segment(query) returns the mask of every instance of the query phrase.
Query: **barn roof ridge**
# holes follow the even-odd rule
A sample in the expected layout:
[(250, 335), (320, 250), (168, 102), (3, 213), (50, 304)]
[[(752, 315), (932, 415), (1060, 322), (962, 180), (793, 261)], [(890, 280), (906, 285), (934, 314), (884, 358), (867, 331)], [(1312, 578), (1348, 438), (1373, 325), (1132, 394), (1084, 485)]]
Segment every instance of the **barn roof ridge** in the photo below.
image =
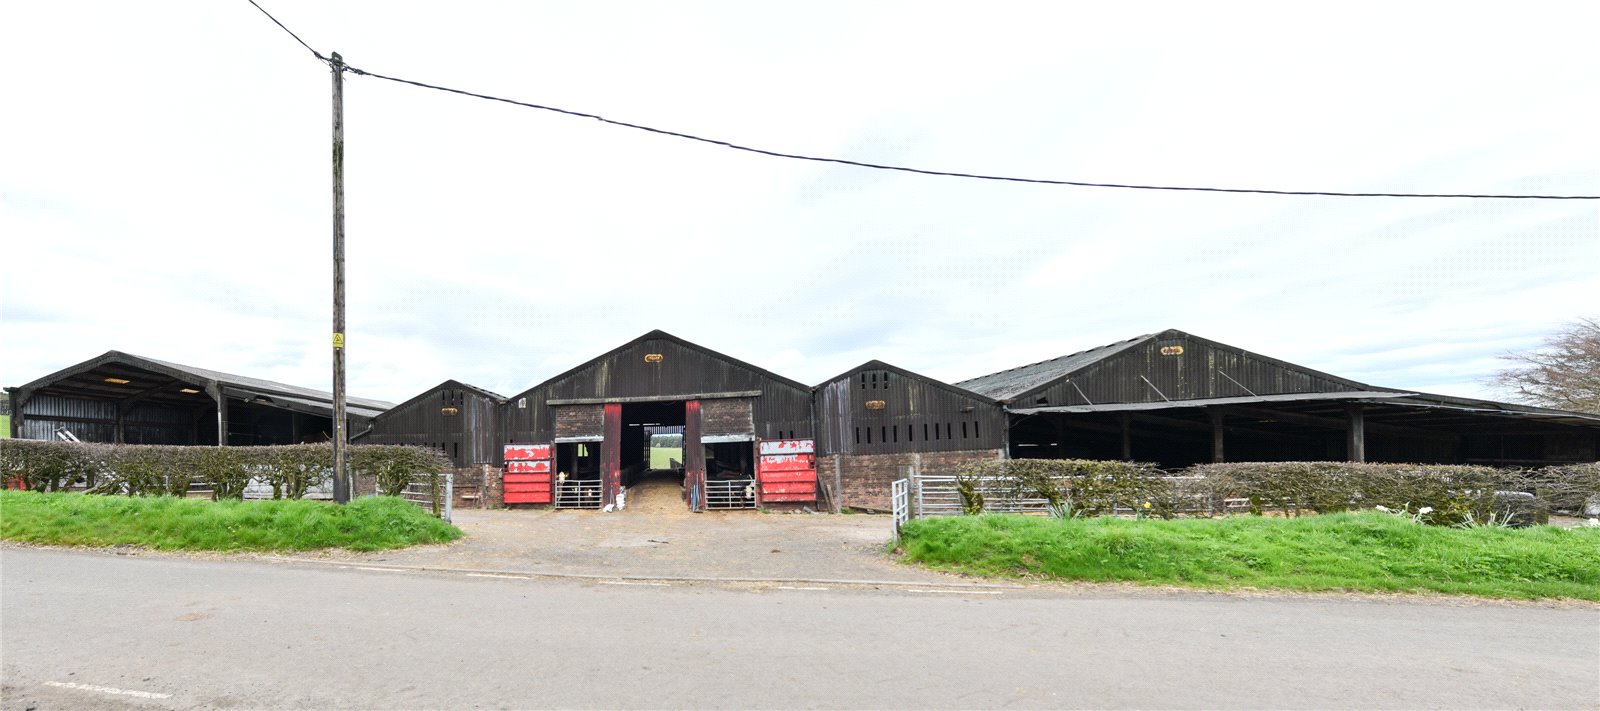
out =
[(521, 396), (588, 368), (620, 352), (651, 339), (660, 339), (667, 340), (709, 356), (758, 373), (805, 392), (811, 392), (810, 386), (702, 345), (677, 336), (660, 329), (653, 329), (618, 346), (608, 350), (574, 367), (559, 373), (517, 393), (512, 398)]
[(991, 404), (998, 404), (997, 400), (981, 393), (950, 383), (877, 359), (872, 359), (846, 370), (833, 377), (826, 379), (812, 388), (813, 391), (863, 370), (872, 369), (883, 369), (892, 371), (902, 375), (924, 381), (960, 395), (968, 397)]
[(1040, 386), (1071, 374), (1138, 344), (1177, 330), (1169, 329), (1155, 333), (1150, 333), (1057, 357), (1019, 366), (956, 382), (955, 385), (1003, 402)]
[[(110, 363), (117, 363), (160, 373), (176, 379), (193, 379), (225, 386), (316, 401), (332, 402), (332, 393), (310, 388), (191, 366), (112, 349), (101, 355), (48, 374), (15, 389), (31, 391), (57, 380), (61, 380)], [(394, 407), (393, 403), (375, 399), (346, 396), (347, 403), (364, 410), (382, 412)]]
[(393, 406), (390, 411), (397, 410), (412, 404), (425, 396), (442, 388), (449, 387), (456, 387), (472, 391), (495, 400), (496, 404), (503, 404), (507, 398), (491, 391), (452, 378), (444, 380), (437, 384), (421, 391), (409, 398)]

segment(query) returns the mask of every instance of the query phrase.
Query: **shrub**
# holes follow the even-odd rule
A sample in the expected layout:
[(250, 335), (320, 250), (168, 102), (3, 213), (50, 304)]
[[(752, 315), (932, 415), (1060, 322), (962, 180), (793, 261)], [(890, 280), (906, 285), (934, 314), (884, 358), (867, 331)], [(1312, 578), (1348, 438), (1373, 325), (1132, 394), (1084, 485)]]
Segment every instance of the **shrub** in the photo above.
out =
[(958, 492), (966, 480), (976, 490), (981, 481), (997, 505), (1014, 511), (1023, 499), (1040, 499), (1052, 514), (1064, 518), (1112, 514), (1118, 507), (1146, 511), (1146, 503), (1152, 515), (1171, 516), (1173, 487), (1169, 478), (1153, 464), (1121, 461), (1017, 459), (972, 463), (957, 473)]
[(1455, 525), (1470, 520), (1485, 520), (1494, 512), (1495, 490), (1518, 490), (1523, 480), (1518, 473), (1484, 466), (1350, 463), (1338, 462), (1273, 462), (1269, 463), (1227, 463), (1200, 465), (1190, 468), (1187, 473), (1203, 476), (1217, 498), (1248, 498), (1252, 513), (1260, 513), (1267, 508), (1284, 508), (1297, 516), (1301, 511), (1328, 513), (1384, 506), (1388, 508), (1416, 510), (1426, 507), (1433, 509), (1422, 520), (1434, 525)]
[(62, 446), (68, 444), (49, 441), (2, 439), (0, 443), (0, 468), (6, 479), (19, 481), (22, 487), (40, 492), (62, 490), (88, 481), (101, 466), (99, 461), (104, 455), (104, 447), (94, 445)]
[(449, 466), (448, 461), (436, 450), (411, 446), (375, 445), (352, 448), (350, 464), (351, 469), (376, 477), (378, 491), (383, 495), (399, 496), (409, 483), (432, 475)]
[[(332, 447), (328, 444), (240, 447), (142, 445), (123, 445), (7, 439), (0, 441), (0, 472), (9, 480), (20, 480), (24, 487), (42, 492), (60, 490), (82, 485), (93, 493), (109, 494), (185, 496), (192, 482), (210, 483), (216, 499), (242, 499), (249, 482), (257, 479), (272, 487), (273, 498), (302, 499), (311, 488), (327, 484), (332, 471)], [(349, 466), (352, 473), (363, 472), (374, 476), (382, 493), (396, 495), (411, 481), (436, 477), (449, 463), (432, 449), (390, 445), (362, 445), (349, 448)]]

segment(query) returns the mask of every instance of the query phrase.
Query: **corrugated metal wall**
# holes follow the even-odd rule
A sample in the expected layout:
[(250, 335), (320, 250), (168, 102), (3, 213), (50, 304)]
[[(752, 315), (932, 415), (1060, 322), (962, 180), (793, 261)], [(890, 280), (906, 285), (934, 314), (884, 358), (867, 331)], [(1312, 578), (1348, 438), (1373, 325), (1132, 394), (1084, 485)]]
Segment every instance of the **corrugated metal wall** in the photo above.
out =
[(752, 413), (758, 438), (812, 437), (810, 389), (796, 386), (668, 338), (651, 338), (634, 343), (592, 364), (508, 399), (504, 408), (507, 442), (550, 442), (553, 437), (552, 412), (548, 400), (643, 398), (647, 397), (691, 399), (698, 394), (761, 391), (752, 401)]
[[(453, 381), (435, 387), (380, 415), (373, 420), (371, 431), (358, 443), (375, 444), (398, 444), (433, 447), (441, 451), (458, 467), (487, 463), (498, 464), (502, 456), (499, 429), (499, 401)], [(452, 408), (455, 414), (446, 414)]]
[(997, 449), (1004, 440), (1006, 417), (999, 405), (943, 387), (932, 380), (896, 369), (862, 367), (821, 386), (816, 393), (820, 453), (824, 455), (928, 452)]
[(1294, 393), (1332, 392), (1366, 388), (1329, 376), (1320, 375), (1270, 359), (1217, 345), (1203, 339), (1184, 337), (1157, 339), (1095, 364), (1072, 376), (1069, 382), (1057, 383), (1037, 393), (1024, 395), (1009, 404), (1014, 408), (1138, 402), (1158, 402), (1172, 400)]
[[(21, 438), (47, 440), (56, 439), (56, 427), (63, 427), (84, 442), (116, 442), (117, 405), (114, 401), (73, 398), (39, 393), (28, 399), (22, 408)], [(215, 407), (187, 408), (143, 404), (132, 407), (124, 418), (124, 437), (126, 442), (136, 444), (196, 444), (196, 423), (209, 424), (214, 432)], [(200, 410), (209, 411), (209, 419)]]

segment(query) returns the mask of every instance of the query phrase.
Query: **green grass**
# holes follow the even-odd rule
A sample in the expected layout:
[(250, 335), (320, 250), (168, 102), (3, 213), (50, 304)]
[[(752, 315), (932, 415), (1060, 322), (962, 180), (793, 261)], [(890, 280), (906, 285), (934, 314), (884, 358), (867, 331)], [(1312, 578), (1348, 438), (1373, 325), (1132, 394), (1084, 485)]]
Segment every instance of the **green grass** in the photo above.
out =
[(0, 438), (10, 438), (10, 415), (0, 415)]
[(391, 497), (362, 498), (342, 507), (326, 502), (295, 500), (253, 501), (220, 501), (166, 497), (132, 497), (3, 490), (0, 494), (0, 539), (63, 546), (137, 545), (159, 550), (219, 551), (292, 551), (338, 547), (366, 551), (452, 541), (462, 536), (460, 530), (431, 516), (413, 504)]
[(1564, 529), (1548, 526), (1521, 529), (1483, 528), (1465, 529), (1423, 526), (1388, 514), (1367, 512), (1286, 519), (1243, 516), (1223, 519), (1135, 520), (1104, 518), (1067, 520), (1003, 515), (931, 518), (908, 522), (901, 537), (906, 560), (942, 569), (985, 576), (1035, 577), (1077, 581), (1120, 582), (1216, 589), (1252, 588), (1303, 591), (1427, 592), (1521, 599), (1562, 598), (1600, 600), (1600, 529)]

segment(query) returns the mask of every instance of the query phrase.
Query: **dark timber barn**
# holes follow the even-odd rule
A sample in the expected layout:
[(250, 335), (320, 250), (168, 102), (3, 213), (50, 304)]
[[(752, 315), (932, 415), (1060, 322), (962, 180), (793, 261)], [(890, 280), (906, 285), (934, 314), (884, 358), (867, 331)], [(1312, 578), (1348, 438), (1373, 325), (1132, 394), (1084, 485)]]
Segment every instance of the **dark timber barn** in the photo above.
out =
[[(265, 445), (327, 440), (332, 430), (332, 398), (331, 393), (146, 358), (111, 350), (101, 356), (48, 375), (22, 386), (10, 388), (13, 410), (12, 437), (30, 439), (74, 438), (87, 442), (195, 445)], [(351, 397), (346, 400), (350, 432), (366, 427), (372, 418), (392, 406), (388, 402)]]
[(501, 450), (499, 419), (504, 398), (492, 392), (454, 380), (448, 380), (374, 417), (369, 428), (352, 436), (353, 444), (401, 444), (423, 446), (438, 449), (458, 468), (482, 464), (500, 464)]
[(818, 475), (841, 505), (887, 510), (892, 482), (914, 473), (949, 473), (970, 462), (1004, 458), (1006, 413), (994, 399), (875, 360), (841, 374), (816, 387)]
[[(557, 487), (577, 492), (573, 505), (614, 504), (625, 488), (648, 470), (681, 469), (686, 503), (694, 511), (731, 504), (727, 497), (745, 491), (752, 484), (730, 485), (756, 478), (757, 440), (809, 439), (812, 435), (810, 387), (657, 330), (651, 332), (508, 399), (504, 411), (505, 440), (509, 451), (515, 445), (533, 445), (521, 451), (531, 461), (521, 469), (535, 477), (553, 470)], [(529, 482), (525, 497), (507, 480), (506, 502), (545, 503), (550, 499), (538, 482)], [(652, 463), (653, 450), (679, 451), (678, 460)]]
[(1515, 466), (1594, 461), (1600, 449), (1600, 416), (1372, 386), (1250, 352), (1176, 330), (1169, 330), (957, 383), (1002, 402), (1010, 416), (1009, 457), (1018, 458), (1134, 459), (1175, 466), (1214, 461), (1336, 460), (1433, 463), (1474, 463)]

